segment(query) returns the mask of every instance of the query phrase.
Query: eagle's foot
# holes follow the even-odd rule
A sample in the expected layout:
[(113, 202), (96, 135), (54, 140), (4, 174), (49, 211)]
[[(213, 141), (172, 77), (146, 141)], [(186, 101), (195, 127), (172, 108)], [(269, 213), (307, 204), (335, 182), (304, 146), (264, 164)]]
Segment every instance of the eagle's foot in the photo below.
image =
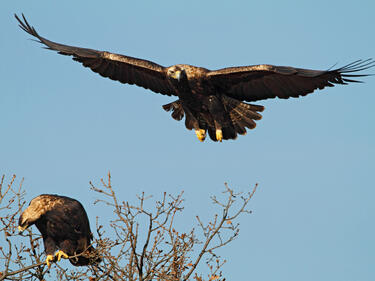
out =
[(67, 254), (60, 250), (54, 255), (57, 256), (57, 261), (60, 261), (62, 257), (63, 258), (68, 259), (69, 257)]
[(47, 255), (46, 260), (45, 261), (49, 269), (51, 266), (51, 262), (54, 261), (54, 256), (52, 255)]
[(206, 130), (202, 129), (197, 129), (199, 130), (195, 130), (195, 132), (197, 136), (198, 139), (202, 142), (205, 140), (206, 136)]
[(216, 132), (216, 137), (217, 141), (222, 142), (223, 137), (222, 130), (221, 129), (217, 129)]

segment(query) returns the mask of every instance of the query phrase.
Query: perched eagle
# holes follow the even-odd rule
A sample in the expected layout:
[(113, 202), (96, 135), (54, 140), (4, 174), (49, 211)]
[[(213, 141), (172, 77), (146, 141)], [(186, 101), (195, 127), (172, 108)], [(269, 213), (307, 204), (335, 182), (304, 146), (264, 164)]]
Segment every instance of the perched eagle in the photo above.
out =
[(368, 76), (358, 72), (375, 66), (375, 61), (371, 59), (365, 60), (359, 60), (340, 68), (324, 71), (296, 68), (287, 66), (259, 65), (225, 68), (212, 71), (205, 68), (182, 64), (164, 67), (150, 61), (102, 51), (65, 45), (53, 42), (41, 37), (27, 21), (23, 15), (23, 21), (15, 15), (22, 29), (39, 40), (48, 49), (57, 51), (59, 54), (72, 56), (74, 60), (80, 63), (103, 76), (123, 83), (134, 84), (161, 94), (171, 96), (177, 96), (178, 100), (163, 106), (166, 111), (171, 111), (174, 120), (180, 120), (185, 116), (185, 127), (190, 130), (194, 129), (199, 140), (204, 141), (207, 131), (212, 141), (222, 141), (222, 139), (235, 139), (238, 134), (242, 135), (246, 134), (246, 128), (253, 129), (256, 125), (255, 120), (259, 120), (263, 117), (258, 113), (264, 110), (264, 106), (245, 103), (277, 97), (284, 99), (291, 97), (305, 96), (317, 89), (334, 86), (334, 84), (346, 84), (350, 82), (356, 82), (355, 77)]
[(34, 223), (42, 235), (46, 254), (46, 262), (49, 268), (56, 257), (59, 262), (62, 257), (68, 259), (74, 266), (81, 266), (98, 263), (101, 260), (91, 243), (93, 237), (91, 232), (87, 215), (81, 203), (74, 199), (63, 196), (47, 194), (42, 194), (31, 200), (29, 205), (20, 216), (18, 230), (22, 232)]

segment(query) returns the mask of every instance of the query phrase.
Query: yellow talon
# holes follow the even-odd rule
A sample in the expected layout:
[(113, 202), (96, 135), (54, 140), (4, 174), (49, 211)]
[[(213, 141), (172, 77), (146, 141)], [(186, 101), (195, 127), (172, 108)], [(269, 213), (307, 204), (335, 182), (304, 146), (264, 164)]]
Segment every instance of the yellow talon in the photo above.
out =
[(222, 142), (223, 135), (222, 134), (222, 130), (221, 129), (217, 129), (216, 132), (216, 139), (221, 142)]
[(19, 233), (22, 233), (25, 229), (23, 227), (19, 226), (18, 225), (18, 229)]
[(202, 142), (205, 140), (206, 136), (206, 130), (202, 129), (197, 129), (199, 130), (195, 130), (195, 132), (197, 136), (198, 139)]
[(67, 259), (69, 258), (67, 254), (60, 250), (54, 255), (57, 256), (57, 261), (60, 261), (62, 256), (64, 258)]
[(49, 262), (52, 262), (54, 260), (54, 256), (52, 255), (47, 255), (46, 260), (45, 261), (49, 269), (51, 267), (51, 263)]

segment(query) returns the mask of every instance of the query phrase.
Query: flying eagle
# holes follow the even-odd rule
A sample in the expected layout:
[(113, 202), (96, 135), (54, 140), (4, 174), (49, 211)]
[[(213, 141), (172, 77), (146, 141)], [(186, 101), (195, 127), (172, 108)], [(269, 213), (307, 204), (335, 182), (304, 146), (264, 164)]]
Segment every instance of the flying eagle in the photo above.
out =
[(358, 72), (375, 66), (375, 61), (371, 59), (365, 60), (359, 60), (337, 69), (323, 71), (297, 68), (285, 66), (259, 65), (225, 68), (211, 71), (205, 68), (182, 64), (165, 67), (150, 61), (108, 52), (59, 44), (46, 39), (38, 34), (22, 14), (23, 21), (15, 15), (22, 29), (39, 40), (48, 49), (56, 51), (60, 54), (69, 56), (100, 75), (122, 83), (133, 84), (163, 95), (177, 96), (178, 100), (163, 106), (164, 110), (172, 112), (171, 116), (176, 120), (181, 120), (185, 115), (185, 127), (190, 130), (194, 129), (199, 140), (204, 141), (207, 131), (212, 141), (220, 141), (230, 139), (236, 139), (237, 134), (246, 135), (246, 128), (253, 129), (256, 125), (255, 121), (262, 119), (263, 106), (246, 103), (276, 97), (284, 99), (303, 96), (313, 92), (314, 90), (350, 82), (361, 82), (353, 79), (367, 75)]
[(47, 194), (43, 194), (32, 199), (29, 205), (20, 216), (18, 230), (22, 232), (34, 223), (42, 235), (45, 251), (47, 255), (46, 262), (49, 268), (56, 257), (59, 262), (61, 258), (67, 258), (74, 266), (83, 266), (97, 263), (101, 260), (91, 242), (93, 237), (91, 232), (87, 215), (81, 203), (74, 199), (63, 196)]

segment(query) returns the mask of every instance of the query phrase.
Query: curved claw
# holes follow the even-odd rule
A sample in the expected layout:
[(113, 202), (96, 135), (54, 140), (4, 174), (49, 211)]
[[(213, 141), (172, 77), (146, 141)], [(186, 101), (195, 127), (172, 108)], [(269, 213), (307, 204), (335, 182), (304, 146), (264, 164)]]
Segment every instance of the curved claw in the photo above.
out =
[(45, 261), (49, 269), (51, 267), (51, 263), (54, 259), (54, 256), (52, 255), (47, 255), (46, 260)]
[(63, 258), (67, 259), (69, 258), (67, 254), (61, 250), (60, 250), (54, 255), (57, 256), (57, 261), (60, 261), (62, 257)]
[(223, 137), (222, 130), (221, 129), (217, 129), (216, 132), (216, 137), (217, 141), (222, 142)]
[(199, 130), (195, 130), (195, 132), (197, 136), (198, 139), (202, 142), (205, 140), (206, 136), (206, 130), (202, 129), (197, 129)]

